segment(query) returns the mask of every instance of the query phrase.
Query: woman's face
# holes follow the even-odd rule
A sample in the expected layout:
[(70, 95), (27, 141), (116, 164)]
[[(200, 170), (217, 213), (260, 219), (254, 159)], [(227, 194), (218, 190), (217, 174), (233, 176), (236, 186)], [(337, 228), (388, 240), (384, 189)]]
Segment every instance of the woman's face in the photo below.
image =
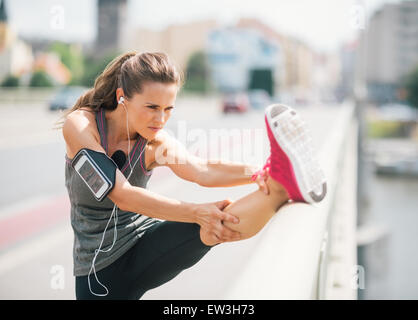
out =
[(142, 93), (136, 94), (130, 99), (125, 99), (125, 106), (127, 107), (129, 114), (129, 121), (135, 130), (135, 131), (148, 140), (153, 140), (159, 131), (163, 128), (170, 117), (172, 109), (174, 108), (178, 87), (175, 83), (171, 84), (152, 82), (144, 83)]

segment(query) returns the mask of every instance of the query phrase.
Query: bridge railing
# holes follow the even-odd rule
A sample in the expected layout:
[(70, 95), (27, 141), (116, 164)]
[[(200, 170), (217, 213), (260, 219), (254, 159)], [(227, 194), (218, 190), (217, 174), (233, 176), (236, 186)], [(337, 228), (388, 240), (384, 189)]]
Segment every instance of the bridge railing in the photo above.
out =
[(246, 260), (246, 264), (240, 268), (233, 283), (227, 286), (223, 299), (357, 299), (356, 281), (358, 274), (356, 248), (356, 217), (357, 137), (358, 126), (354, 114), (353, 104), (346, 103), (342, 107), (338, 117), (330, 127), (328, 139), (323, 145), (318, 155), (327, 177), (328, 191), (326, 198), (318, 204), (310, 205), (299, 203), (292, 203), (282, 206), (263, 231), (252, 253)]

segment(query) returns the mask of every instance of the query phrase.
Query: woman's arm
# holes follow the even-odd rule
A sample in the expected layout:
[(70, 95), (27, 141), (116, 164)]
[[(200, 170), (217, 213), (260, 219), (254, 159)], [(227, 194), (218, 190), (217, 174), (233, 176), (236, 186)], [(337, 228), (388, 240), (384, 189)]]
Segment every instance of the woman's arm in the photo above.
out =
[[(239, 223), (236, 217), (221, 211), (228, 203), (228, 201), (198, 204), (185, 202), (163, 196), (142, 188), (131, 185), (119, 169), (117, 169), (115, 185), (107, 197), (122, 210), (133, 212), (155, 218), (165, 220), (184, 222), (197, 223), (201, 226), (209, 230), (223, 241), (230, 241), (235, 238), (236, 239), (239, 234), (224, 227), (221, 221), (227, 221), (233, 223)], [(98, 141), (87, 119), (76, 114), (69, 115), (63, 126), (63, 134), (66, 144), (68, 156), (71, 158), (82, 148), (86, 148), (107, 154)]]
[(199, 182), (200, 185), (207, 187), (230, 187), (240, 185), (249, 184), (254, 182), (251, 178), (254, 173), (259, 169), (254, 166), (238, 163), (229, 162), (221, 161), (207, 161), (205, 170), (201, 172)]
[(185, 222), (198, 223), (197, 219), (196, 204), (186, 202), (166, 197), (140, 187), (132, 186), (121, 172), (120, 170), (116, 170), (116, 177), (115, 188), (110, 192), (108, 196), (121, 210), (143, 214), (150, 217), (171, 221)]
[(197, 223), (197, 216), (195, 206), (195, 204), (182, 201), (166, 197), (145, 189), (131, 185), (119, 170), (117, 170), (116, 183), (114, 190), (111, 191), (108, 196), (121, 210), (143, 214), (147, 216), (163, 220), (183, 222)]
[[(231, 204), (231, 201), (225, 200), (212, 203), (194, 204), (168, 198), (144, 189), (130, 185), (129, 182), (124, 186), (125, 190), (123, 193), (125, 199), (120, 201), (122, 210), (144, 214), (147, 216), (170, 221), (190, 222), (199, 224), (211, 240), (217, 243), (240, 240), (241, 236), (239, 232), (234, 231), (229, 228), (225, 227), (223, 223), (237, 224), (241, 221), (234, 216), (223, 212), (224, 208)], [(110, 198), (114, 197), (111, 191)], [(117, 173), (123, 176), (120, 171)]]
[(205, 187), (229, 187), (253, 183), (257, 183), (264, 192), (268, 194), (268, 189), (265, 180), (266, 176), (262, 175), (253, 182), (252, 176), (259, 168), (255, 166), (218, 160), (214, 161), (209, 161), (195, 156), (189, 153), (183, 145), (173, 137), (164, 132), (158, 137), (158, 146), (155, 155), (155, 161), (159, 166), (163, 165), (169, 167), (176, 175), (185, 180), (193, 182)]

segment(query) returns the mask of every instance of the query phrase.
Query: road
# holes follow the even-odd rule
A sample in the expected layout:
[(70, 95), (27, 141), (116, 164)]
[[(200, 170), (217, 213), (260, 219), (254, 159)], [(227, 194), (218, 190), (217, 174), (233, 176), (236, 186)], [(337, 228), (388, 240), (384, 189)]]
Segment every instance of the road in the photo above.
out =
[[(0, 167), (2, 180), (0, 198), (0, 299), (74, 299), (74, 279), (72, 273), (72, 250), (73, 238), (69, 216), (69, 204), (64, 183), (64, 163), (65, 145), (59, 131), (50, 130), (58, 114), (47, 111), (45, 105), (35, 104), (27, 106), (0, 106)], [(195, 153), (209, 149), (209, 155), (224, 155), (228, 148), (218, 149), (213, 139), (208, 138), (204, 147), (195, 139), (210, 136), (209, 132), (226, 134), (224, 130), (235, 130), (243, 134), (248, 129), (256, 136), (260, 133), (263, 140), (262, 147), (257, 149), (248, 140), (238, 143), (232, 139), (222, 139), (218, 142), (241, 152), (225, 154), (231, 160), (241, 160), (235, 156), (258, 152), (255, 157), (241, 157), (244, 161), (262, 165), (269, 151), (262, 111), (253, 111), (244, 115), (223, 115), (219, 111), (217, 98), (185, 98), (178, 99), (175, 111), (166, 128), (175, 135), (187, 133), (186, 146)], [(198, 299), (221, 298), (224, 291), (234, 280), (237, 269), (249, 257), (259, 237), (243, 241), (224, 244), (213, 249), (196, 265), (168, 283), (145, 294), (144, 299)], [(258, 189), (254, 184), (229, 188), (204, 188), (179, 179), (166, 168), (156, 168), (149, 182), (149, 189), (158, 193), (181, 200), (197, 202), (215, 201), (227, 198), (234, 200)], [(320, 150), (340, 108), (335, 106), (304, 108), (300, 110), (311, 130), (316, 147)]]

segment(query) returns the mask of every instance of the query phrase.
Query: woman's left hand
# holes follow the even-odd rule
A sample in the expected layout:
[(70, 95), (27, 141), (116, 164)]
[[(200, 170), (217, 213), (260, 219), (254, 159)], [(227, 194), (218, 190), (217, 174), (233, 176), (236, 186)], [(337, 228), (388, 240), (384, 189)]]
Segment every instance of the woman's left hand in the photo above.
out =
[(258, 171), (255, 181), (258, 185), (259, 186), (259, 190), (263, 192), (267, 195), (269, 194), (269, 189), (267, 183), (268, 173), (266, 169), (260, 169), (262, 170)]

